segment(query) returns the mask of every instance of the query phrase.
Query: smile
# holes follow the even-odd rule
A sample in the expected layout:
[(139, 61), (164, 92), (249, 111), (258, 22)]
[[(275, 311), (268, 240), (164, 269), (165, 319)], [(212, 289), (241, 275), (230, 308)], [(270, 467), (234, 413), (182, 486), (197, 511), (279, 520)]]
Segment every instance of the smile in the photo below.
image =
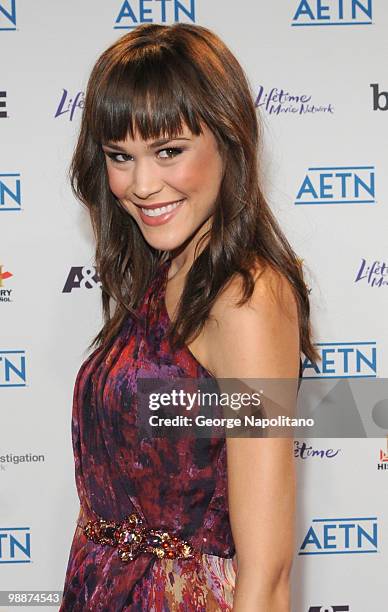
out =
[(182, 204), (183, 200), (181, 200), (174, 203), (162, 207), (151, 209), (153, 208), (145, 208), (141, 207), (141, 210), (143, 214), (149, 217), (157, 217), (167, 213), (169, 213), (175, 209), (181, 204)]

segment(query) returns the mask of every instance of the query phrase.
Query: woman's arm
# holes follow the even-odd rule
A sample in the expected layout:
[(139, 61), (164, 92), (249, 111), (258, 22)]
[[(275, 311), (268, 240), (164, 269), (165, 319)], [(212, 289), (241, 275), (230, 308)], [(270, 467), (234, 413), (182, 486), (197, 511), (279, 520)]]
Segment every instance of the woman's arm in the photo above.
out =
[[(289, 577), (293, 559), (295, 500), (295, 475), (292, 438), (227, 438), (228, 485), (230, 520), (237, 553), (237, 576), (233, 612), (290, 612), (290, 598)], [(250, 301), (239, 309), (235, 302), (241, 294), (239, 282), (233, 282), (217, 301), (213, 311), (215, 316), (208, 335), (208, 360), (211, 371), (218, 378), (293, 378), (297, 380), (299, 369), (299, 332), (296, 302), (287, 280), (272, 272), (267, 272), (256, 282), (254, 293)]]

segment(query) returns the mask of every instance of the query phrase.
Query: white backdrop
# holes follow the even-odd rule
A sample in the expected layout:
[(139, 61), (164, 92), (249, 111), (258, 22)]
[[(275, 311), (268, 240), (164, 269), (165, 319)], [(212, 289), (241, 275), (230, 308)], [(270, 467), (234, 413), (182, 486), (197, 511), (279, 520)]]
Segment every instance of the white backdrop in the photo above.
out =
[[(387, 224), (388, 175), (387, 171), (388, 49), (388, 6), (385, 0), (229, 0), (103, 0), (38, 0), (0, 0), (0, 488), (0, 590), (61, 590), (78, 509), (70, 434), (71, 403), (74, 379), (89, 343), (101, 325), (99, 286), (94, 280), (92, 234), (86, 213), (73, 198), (66, 175), (81, 116), (83, 95), (90, 70), (98, 55), (129, 28), (145, 20), (159, 22), (192, 21), (211, 28), (227, 42), (248, 73), (265, 126), (265, 154), (263, 162), (268, 198), (297, 253), (302, 257), (311, 295), (315, 338), (324, 358), (320, 372), (304, 364), (304, 376), (333, 377), (388, 377), (388, 329), (386, 321), (388, 281)], [(296, 441), (299, 504), (296, 552), (293, 570), (293, 612), (366, 611), (380, 612), (386, 608), (388, 549), (387, 443), (382, 439), (321, 439)]]

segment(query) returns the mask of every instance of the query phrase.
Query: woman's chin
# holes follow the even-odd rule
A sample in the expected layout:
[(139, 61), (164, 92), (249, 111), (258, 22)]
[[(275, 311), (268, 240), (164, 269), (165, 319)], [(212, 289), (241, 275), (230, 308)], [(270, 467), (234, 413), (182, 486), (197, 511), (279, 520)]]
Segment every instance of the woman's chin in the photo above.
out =
[(176, 237), (162, 237), (150, 236), (143, 233), (143, 236), (147, 243), (154, 249), (162, 251), (173, 251), (177, 249), (183, 245), (185, 241), (184, 239), (180, 240)]

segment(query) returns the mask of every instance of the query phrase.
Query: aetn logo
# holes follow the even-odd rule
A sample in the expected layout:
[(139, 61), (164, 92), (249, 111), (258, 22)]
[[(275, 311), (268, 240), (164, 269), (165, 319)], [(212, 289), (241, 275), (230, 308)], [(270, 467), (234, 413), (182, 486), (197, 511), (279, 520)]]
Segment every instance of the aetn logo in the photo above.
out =
[(363, 204), (376, 204), (375, 194), (376, 190), (375, 185), (375, 168), (372, 164), (363, 166), (335, 166), (313, 167), (308, 168), (307, 172), (297, 193), (295, 205), (321, 205), (336, 204), (340, 205)]
[(0, 527), (0, 563), (31, 563), (31, 535), (29, 527)]
[(292, 20), (292, 26), (339, 26), (368, 25), (372, 24), (372, 0), (299, 0), (296, 11)]
[(195, 0), (125, 0), (121, 5), (120, 9), (114, 24), (114, 29), (132, 29), (143, 23), (164, 23), (185, 21), (192, 22), (196, 22), (195, 9), (196, 9)]
[(16, 0), (0, 0), (0, 31), (11, 30), (16, 30)]
[(0, 211), (20, 211), (22, 202), (21, 197), (21, 182), (20, 173), (0, 173)]

